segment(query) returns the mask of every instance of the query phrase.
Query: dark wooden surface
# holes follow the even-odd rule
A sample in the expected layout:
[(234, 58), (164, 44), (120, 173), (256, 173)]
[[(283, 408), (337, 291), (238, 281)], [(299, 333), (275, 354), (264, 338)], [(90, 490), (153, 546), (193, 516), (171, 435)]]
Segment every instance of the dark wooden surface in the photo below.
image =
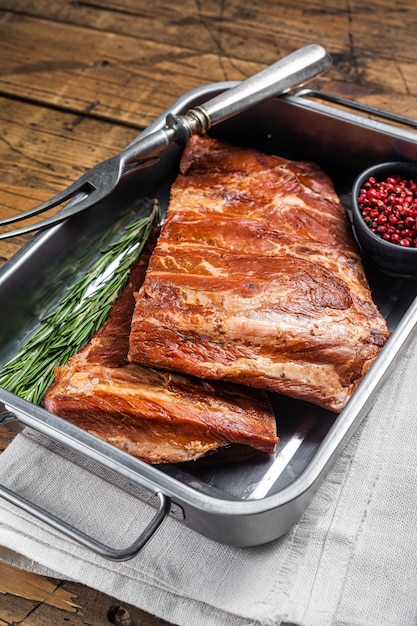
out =
[[(218, 80), (242, 80), (300, 46), (313, 42), (322, 43), (333, 56), (333, 68), (314, 83), (318, 88), (417, 119), (417, 73), (416, 69), (417, 11), (416, 1), (352, 0), (341, 4), (338, 0), (258, 0), (248, 3), (241, 0), (186, 0), (177, 3), (166, 0), (60, 0), (0, 0), (0, 218), (31, 207), (62, 189), (90, 167), (120, 150), (185, 91)], [(103, 625), (112, 623), (118, 601), (79, 584), (48, 579), (0, 564), (0, 626), (19, 623), (24, 626), (55, 625)], [(134, 625), (161, 626), (167, 623), (132, 607), (121, 606), (118, 618), (126, 618), (128, 612)], [(0, 242), (0, 263), (4, 262), (23, 244), (25, 236)], [(0, 451), (7, 446), (12, 435), (0, 428)]]

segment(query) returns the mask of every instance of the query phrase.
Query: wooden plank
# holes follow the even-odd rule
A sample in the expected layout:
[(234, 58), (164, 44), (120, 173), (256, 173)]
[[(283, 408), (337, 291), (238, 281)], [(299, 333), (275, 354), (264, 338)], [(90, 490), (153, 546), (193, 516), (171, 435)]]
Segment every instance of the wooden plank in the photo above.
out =
[(0, 453), (4, 451), (8, 445), (9, 445), (15, 436), (15, 434), (6, 427), (0, 427)]
[(0, 97), (0, 133), (2, 137), (0, 144), (0, 160), (2, 164), (2, 186), (14, 187), (22, 189), (22, 196), (31, 193), (30, 202), (39, 201), (58, 191), (77, 178), (89, 168), (119, 151), (139, 134), (139, 130), (129, 128), (115, 124), (99, 122), (88, 117), (75, 118), (74, 115)]
[(0, 562), (0, 625), (10, 626), (17, 623), (21, 626), (44, 626), (70, 624), (74, 626), (102, 626), (106, 624), (123, 624), (133, 626), (167, 626), (167, 622), (132, 606), (121, 603), (114, 598), (79, 584), (49, 578), (20, 570)]
[[(291, 48), (313, 40), (319, 41), (326, 45), (334, 52), (348, 52), (354, 57), (364, 54), (366, 58), (370, 58), (369, 50), (390, 61), (402, 57), (412, 64), (413, 57), (415, 25), (413, 20), (415, 5), (413, 0), (406, 0), (394, 4), (381, 0), (373, 2), (371, 8), (359, 0), (353, 0), (347, 4), (341, 4), (336, 0), (326, 2), (326, 6), (319, 0), (278, 3), (273, 0), (264, 0), (251, 3), (250, 8), (239, 1), (201, 3), (193, 0), (186, 0), (179, 4), (164, 0), (158, 0), (148, 4), (131, 0), (98, 0), (75, 3), (57, 3), (52, 0), (7, 0), (2, 3), (4, 8), (29, 15), (42, 16), (62, 22), (87, 25), (99, 29), (150, 39), (171, 45), (176, 45), (183, 40), (189, 48), (202, 51), (218, 50), (219, 54), (249, 60), (259, 59), (264, 64), (272, 63), (273, 55), (287, 53)], [(384, 34), (381, 38), (381, 24), (385, 24)]]
[[(0, 201), (3, 217), (10, 216), (30, 208), (47, 199), (66, 187), (94, 165), (118, 152), (139, 134), (138, 130), (85, 117), (78, 117), (71, 114), (0, 97), (0, 165), (2, 176), (0, 191)], [(2, 242), (0, 262), (4, 261), (20, 247), (27, 237), (19, 237)]]
[(238, 0), (226, 2), (217, 1), (205, 3), (186, 0), (180, 4), (165, 0), (149, 3), (119, 0), (99, 0), (95, 2), (65, 3), (55, 3), (51, 0), (30, 1), (22, 0), (5, 0), (4, 8), (27, 15), (43, 16), (57, 21), (89, 26), (100, 29), (152, 40), (174, 46), (181, 42), (194, 51), (209, 52), (216, 51), (223, 57), (229, 56), (249, 60), (259, 59), (265, 65), (273, 61), (273, 55), (289, 52), (288, 42), (293, 35), (297, 46), (308, 36), (311, 42), (311, 32), (304, 33), (300, 26), (304, 14), (308, 17), (307, 26), (308, 31), (315, 28), (327, 35), (323, 21), (330, 9), (323, 10), (320, 3), (316, 2), (316, 11), (305, 12), (304, 3), (297, 1), (285, 4), (273, 2), (252, 2), (250, 9)]
[(74, 602), (74, 598), (71, 593), (61, 588), (55, 583), (46, 578), (30, 572), (21, 571), (0, 561), (0, 593), (18, 596), (30, 600), (39, 601), (51, 606), (70, 612), (75, 612), (81, 606)]
[[(252, 2), (250, 7), (239, 0), (224, 2), (219, 0), (208, 3), (185, 0), (180, 3), (173, 3), (168, 0), (157, 0), (151, 3), (138, 2), (134, 0), (100, 0), (77, 2), (57, 3), (52, 0), (4, 0), (2, 6), (6, 9), (28, 15), (42, 16), (62, 22), (84, 24), (99, 29), (142, 37), (174, 45), (182, 38), (187, 42), (187, 46), (196, 50), (211, 51), (216, 47), (222, 55), (231, 54), (239, 58), (253, 60), (270, 48), (286, 49), (293, 39), (300, 42), (306, 39), (325, 40), (337, 50), (342, 46), (349, 46), (350, 32), (349, 23), (354, 24), (355, 30), (364, 34), (369, 42), (367, 49), (381, 50), (388, 59), (391, 52), (383, 45), (387, 37), (397, 41), (397, 47), (402, 45), (397, 36), (399, 30), (408, 37), (413, 38), (415, 5), (413, 0), (406, 0), (394, 4), (381, 0), (372, 3), (372, 8), (359, 0), (353, 0), (347, 4), (342, 4), (336, 0), (327, 0), (326, 5), (320, 0), (282, 2), (278, 3), (274, 0), (260, 0)], [(379, 26), (382, 22), (393, 28), (386, 29), (382, 38)], [(412, 48), (407, 54), (412, 58)]]
[[(180, 9), (163, 2), (152, 4), (152, 10), (130, 0), (122, 11), (121, 0), (97, 3), (56, 3), (44, 0), (38, 4), (17, 0), (21, 11), (46, 16), (41, 18), (9, 12), (0, 23), (0, 49), (3, 61), (0, 73), (0, 93), (18, 98), (143, 128), (183, 93), (204, 83), (227, 79), (243, 79), (289, 51), (314, 39), (321, 41), (333, 55), (334, 66), (317, 85), (328, 86), (354, 82), (355, 88), (362, 87), (364, 100), (377, 90), (393, 95), (413, 97), (417, 94), (417, 76), (414, 57), (414, 32), (406, 18), (412, 7), (406, 1), (403, 9), (395, 11), (381, 4), (381, 13), (371, 12), (355, 2), (348, 13), (336, 5), (322, 9), (318, 3), (311, 3), (307, 10), (301, 2), (285, 6), (259, 3), (251, 10), (242, 11), (235, 3), (226, 4), (223, 12), (205, 9), (187, 15), (187, 19), (181, 18)], [(394, 25), (380, 37), (380, 19), (385, 19)], [(404, 23), (400, 39), (394, 28), (402, 19)]]
[[(144, 127), (154, 120), (156, 110), (162, 112), (183, 93), (206, 82), (213, 82), (224, 79), (224, 66), (230, 66), (232, 77), (239, 78), (251, 75), (262, 67), (259, 63), (238, 61), (227, 60), (223, 65), (215, 54), (204, 54), (179, 46), (169, 46), (148, 40), (139, 40), (129, 37), (116, 35), (112, 32), (106, 33), (68, 24), (53, 23), (53, 29), (50, 21), (19, 16), (12, 16), (7, 20), (0, 21), (0, 52), (2, 59), (2, 69), (0, 73), (0, 94), (33, 102), (47, 104), (55, 108), (87, 114), (93, 117)], [(201, 67), (204, 67), (205, 81), (201, 80)]]

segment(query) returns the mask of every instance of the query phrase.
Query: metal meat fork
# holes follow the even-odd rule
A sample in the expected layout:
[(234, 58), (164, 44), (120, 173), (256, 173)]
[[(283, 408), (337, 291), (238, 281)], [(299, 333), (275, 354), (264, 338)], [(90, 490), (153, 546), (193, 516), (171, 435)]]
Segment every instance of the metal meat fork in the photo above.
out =
[(206, 132), (210, 127), (274, 96), (280, 95), (295, 87), (300, 86), (326, 69), (331, 65), (331, 58), (320, 44), (312, 44), (299, 49), (246, 80), (220, 94), (202, 105), (192, 108), (183, 115), (168, 114), (164, 127), (135, 140), (119, 153), (95, 166), (67, 188), (49, 200), (31, 209), (1, 220), (0, 226), (20, 221), (64, 204), (55, 215), (42, 219), (35, 223), (6, 232), (0, 233), (0, 239), (4, 239), (38, 230), (44, 229), (60, 222), (96, 204), (112, 192), (123, 177), (141, 168), (154, 164), (166, 148), (174, 141), (185, 146), (192, 135)]

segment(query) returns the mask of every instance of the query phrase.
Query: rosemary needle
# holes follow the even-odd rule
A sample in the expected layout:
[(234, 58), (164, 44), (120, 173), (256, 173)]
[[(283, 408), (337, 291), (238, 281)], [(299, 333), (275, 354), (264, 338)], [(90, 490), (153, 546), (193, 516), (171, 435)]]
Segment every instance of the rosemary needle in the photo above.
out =
[(126, 283), (131, 265), (141, 254), (151, 230), (160, 220), (160, 210), (155, 202), (154, 206), (149, 216), (137, 220), (125, 227), (125, 231), (119, 240), (110, 244), (83, 277), (72, 284), (68, 289), (66, 295), (52, 312), (45, 317), (40, 327), (28, 340), (11, 360), (3, 366), (0, 372), (0, 386), (35, 404), (40, 404), (46, 391), (53, 379), (55, 367), (65, 364), (69, 358), (84, 346), (106, 319), (112, 303), (118, 298)]

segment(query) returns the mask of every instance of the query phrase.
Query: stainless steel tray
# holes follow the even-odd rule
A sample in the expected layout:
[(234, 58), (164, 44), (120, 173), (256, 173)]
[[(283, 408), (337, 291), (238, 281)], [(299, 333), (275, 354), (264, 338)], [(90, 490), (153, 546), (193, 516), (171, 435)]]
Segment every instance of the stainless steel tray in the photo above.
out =
[[(0, 388), (0, 419), (5, 423), (13, 418), (30, 428), (25, 431), (45, 445), (45, 455), (52, 441), (77, 464), (85, 465), (111, 482), (115, 480), (125, 489), (158, 506), (155, 518), (133, 545), (121, 550), (116, 550), (66, 524), (4, 486), (0, 486), (0, 495), (84, 545), (110, 559), (126, 559), (137, 553), (168, 513), (199, 533), (219, 542), (243, 547), (266, 543), (286, 533), (301, 516), (335, 458), (366, 415), (380, 387), (411, 339), (417, 320), (417, 283), (413, 280), (382, 275), (365, 260), (364, 264), (376, 303), (387, 320), (392, 335), (377, 360), (344, 410), (337, 415), (309, 404), (274, 394), (271, 399), (279, 417), (278, 427), (281, 441), (273, 458), (261, 455), (244, 461), (216, 466), (198, 462), (185, 465), (149, 466), (38, 407)], [(274, 99), (216, 127), (212, 134), (229, 141), (255, 147), (290, 158), (314, 160), (330, 175), (342, 200), (349, 212), (351, 186), (355, 175), (366, 166), (384, 160), (417, 160), (417, 122), (309, 90)], [(96, 258), (100, 244), (115, 238), (120, 224), (132, 218), (138, 198), (158, 197), (161, 207), (166, 209), (170, 185), (178, 168), (180, 147), (172, 145), (159, 163), (126, 179), (109, 198), (92, 209), (32, 238), (0, 271), (0, 366), (15, 354), (23, 340), (36, 329), (40, 319), (62, 296), (67, 285), (79, 277)], [(216, 83), (193, 91), (182, 97), (145, 132), (161, 128), (168, 112), (183, 113), (236, 83)]]

